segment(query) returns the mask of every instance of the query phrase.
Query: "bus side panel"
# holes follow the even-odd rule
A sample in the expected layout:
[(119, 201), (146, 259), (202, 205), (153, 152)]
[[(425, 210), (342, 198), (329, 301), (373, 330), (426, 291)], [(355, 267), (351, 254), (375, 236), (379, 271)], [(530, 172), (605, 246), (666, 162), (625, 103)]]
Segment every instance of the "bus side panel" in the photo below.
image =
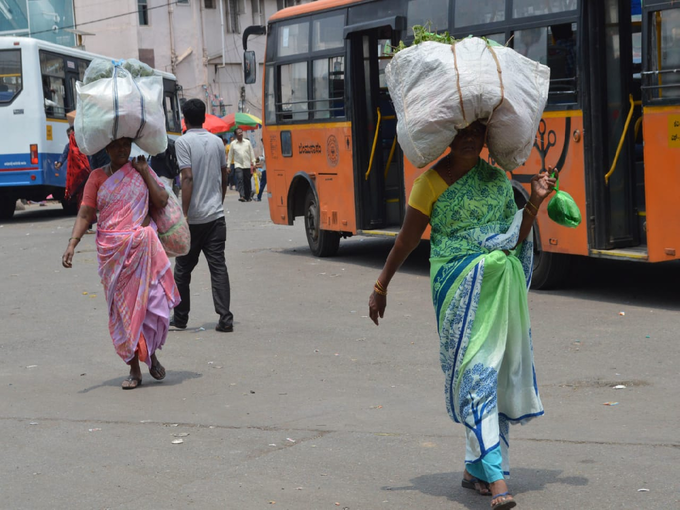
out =
[[(356, 228), (353, 159), (350, 122), (338, 123), (265, 127), (263, 139), (265, 146), (270, 197), (270, 216), (273, 222), (279, 224), (289, 224), (288, 211), (288, 193), (294, 177), (297, 173), (305, 173), (311, 178), (315, 185), (319, 199), (320, 225), (325, 230), (356, 233)], [(282, 134), (290, 137), (290, 147), (282, 147)], [(291, 156), (284, 156), (287, 152)]]
[[(23, 90), (10, 105), (0, 108), (0, 124), (12, 127), (3, 131), (3, 135), (0, 139), (0, 193), (18, 194), (17, 198), (28, 198), (27, 193), (13, 188), (37, 187), (45, 185), (64, 188), (66, 180), (66, 165), (59, 170), (55, 169), (54, 164), (58, 160), (67, 141), (65, 132), (68, 125), (67, 120), (52, 119), (46, 122), (38, 52), (33, 48), (22, 47), (22, 56)], [(38, 151), (38, 164), (31, 163), (30, 146), (37, 143)]]
[(320, 210), (320, 224), (323, 229), (328, 230), (356, 233), (356, 211), (352, 143), (351, 136), (352, 132), (350, 123), (338, 127), (298, 132), (300, 136), (293, 142), (293, 150), (299, 158), (299, 166), (310, 169), (306, 172), (316, 172), (316, 186), (319, 198)]
[(643, 122), (645, 175), (646, 219), (649, 262), (667, 261), (680, 258), (680, 226), (678, 208), (680, 201), (680, 130), (680, 105), (670, 107), (647, 107), (644, 111)]
[(562, 157), (564, 161), (559, 178), (559, 189), (565, 191), (571, 195), (581, 210), (582, 222), (577, 228), (564, 227), (550, 220), (547, 211), (548, 201), (545, 202), (538, 215), (538, 223), (541, 240), (541, 249), (548, 252), (587, 256), (589, 253), (587, 227), (585, 176), (582, 112), (573, 111), (546, 112), (538, 131), (534, 147), (526, 163), (509, 174), (510, 178), (519, 180), (529, 195), (531, 192), (530, 179), (544, 168), (556, 166)]
[(267, 185), (266, 187), (269, 198), (269, 204), (270, 218), (274, 224), (288, 225), (287, 203), (288, 189), (287, 171), (286, 166), (292, 159), (282, 157), (280, 138), (281, 130), (264, 126), (262, 136), (263, 143), (266, 156), (265, 160), (267, 169)]

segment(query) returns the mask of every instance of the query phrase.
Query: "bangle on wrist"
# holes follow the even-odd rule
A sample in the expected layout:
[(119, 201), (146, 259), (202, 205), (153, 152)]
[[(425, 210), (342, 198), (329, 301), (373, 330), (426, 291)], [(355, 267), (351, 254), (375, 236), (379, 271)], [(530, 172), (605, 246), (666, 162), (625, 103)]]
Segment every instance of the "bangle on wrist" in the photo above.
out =
[(529, 208), (525, 207), (524, 210), (527, 213), (534, 218), (538, 217), (537, 216), (537, 214), (531, 211)]
[(539, 212), (539, 208), (530, 200), (528, 200), (527, 205), (532, 207), (535, 211), (537, 213)]
[(387, 292), (378, 288), (377, 286), (378, 285), (374, 286), (374, 292), (379, 295), (384, 296), (388, 295), (387, 294)]

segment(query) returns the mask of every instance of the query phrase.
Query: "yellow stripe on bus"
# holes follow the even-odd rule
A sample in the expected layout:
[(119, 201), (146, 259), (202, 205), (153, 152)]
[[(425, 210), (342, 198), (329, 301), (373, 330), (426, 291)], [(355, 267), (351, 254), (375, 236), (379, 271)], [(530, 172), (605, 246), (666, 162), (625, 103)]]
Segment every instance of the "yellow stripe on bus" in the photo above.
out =
[(270, 130), (281, 131), (313, 129), (340, 128), (344, 128), (351, 127), (351, 122), (347, 121), (346, 122), (328, 123), (314, 123), (306, 124), (284, 125), (265, 126), (266, 129)]
[(676, 112), (680, 111), (680, 105), (676, 105), (674, 106), (647, 106), (643, 108), (643, 113), (646, 114), (670, 112)]
[(67, 123), (70, 122), (66, 119), (46, 118), (48, 119), (45, 119), (49, 122), (56, 122), (63, 123)]
[(543, 113), (543, 118), (556, 118), (577, 117), (583, 117), (583, 111), (579, 110), (567, 110), (565, 111), (548, 111)]

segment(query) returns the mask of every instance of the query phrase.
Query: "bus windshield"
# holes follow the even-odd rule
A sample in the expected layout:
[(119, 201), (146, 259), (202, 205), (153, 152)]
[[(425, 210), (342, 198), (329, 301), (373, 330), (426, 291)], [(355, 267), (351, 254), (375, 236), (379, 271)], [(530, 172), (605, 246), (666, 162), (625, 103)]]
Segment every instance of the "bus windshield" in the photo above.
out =
[(19, 49), (0, 50), (0, 105), (8, 104), (14, 100), (14, 98), (18, 96), (22, 89), (21, 53)]

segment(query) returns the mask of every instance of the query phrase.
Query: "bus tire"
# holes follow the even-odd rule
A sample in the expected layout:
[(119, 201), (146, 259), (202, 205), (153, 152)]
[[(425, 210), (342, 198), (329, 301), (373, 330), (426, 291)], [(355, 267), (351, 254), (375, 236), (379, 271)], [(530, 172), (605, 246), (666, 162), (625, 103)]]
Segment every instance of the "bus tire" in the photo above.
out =
[(0, 220), (8, 220), (12, 218), (14, 214), (16, 207), (16, 199), (8, 196), (0, 196)]
[(535, 248), (534, 255), (534, 267), (532, 279), (531, 288), (535, 290), (549, 290), (559, 288), (563, 286), (568, 276), (571, 264), (571, 257), (568, 255), (542, 251), (537, 244), (537, 238), (535, 233), (534, 235)]
[(305, 197), (304, 220), (305, 230), (307, 239), (311, 252), (318, 257), (330, 257), (336, 255), (339, 248), (340, 234), (337, 232), (320, 229), (320, 211), (318, 201), (312, 189), (308, 189)]

